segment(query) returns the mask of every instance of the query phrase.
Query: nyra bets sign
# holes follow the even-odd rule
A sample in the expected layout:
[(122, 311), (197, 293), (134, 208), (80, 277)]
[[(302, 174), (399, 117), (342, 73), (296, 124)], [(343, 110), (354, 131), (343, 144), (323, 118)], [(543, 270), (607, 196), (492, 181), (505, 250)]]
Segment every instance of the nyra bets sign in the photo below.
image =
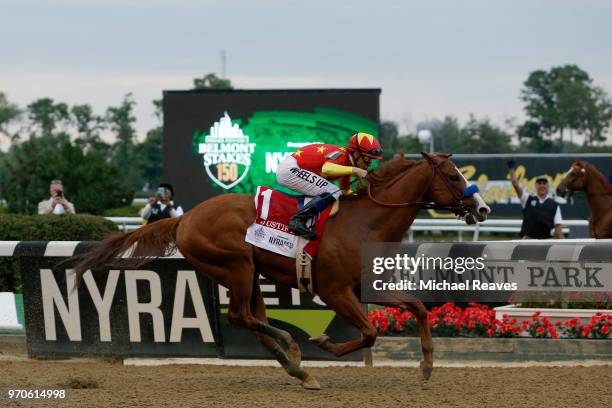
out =
[(229, 115), (226, 111), (224, 116), (212, 125), (208, 135), (204, 137), (204, 142), (198, 144), (198, 153), (203, 155), (203, 161), (206, 173), (213, 182), (224, 189), (229, 189), (235, 186), (241, 182), (247, 174), (251, 165), (251, 156), (254, 152), (256, 143), (249, 143), (249, 136), (245, 134), (238, 124), (233, 124)]

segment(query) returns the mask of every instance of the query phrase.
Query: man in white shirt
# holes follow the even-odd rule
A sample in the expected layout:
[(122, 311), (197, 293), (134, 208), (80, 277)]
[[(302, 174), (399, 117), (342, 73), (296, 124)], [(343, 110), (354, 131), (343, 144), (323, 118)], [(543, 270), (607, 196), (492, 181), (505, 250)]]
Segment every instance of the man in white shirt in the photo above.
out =
[(550, 232), (554, 228), (556, 239), (563, 239), (561, 210), (559, 205), (549, 193), (548, 178), (543, 175), (537, 177), (535, 182), (536, 190), (536, 195), (531, 195), (524, 189), (519, 184), (515, 174), (514, 168), (510, 168), (511, 181), (515, 191), (520, 200), (523, 211), (523, 221), (520, 234), (522, 238), (543, 239), (551, 238)]
[(183, 210), (181, 206), (174, 203), (172, 199), (174, 194), (173, 188), (170, 184), (164, 183), (159, 185), (156, 194), (149, 198), (149, 203), (141, 210), (141, 217), (148, 223), (152, 223), (164, 218), (174, 218), (183, 215)]
[(42, 201), (38, 204), (38, 214), (54, 214), (58, 215), (67, 213), (70, 214), (75, 214), (75, 210), (74, 205), (65, 198), (64, 194), (63, 185), (61, 180), (52, 180), (49, 189), (50, 195), (50, 199)]

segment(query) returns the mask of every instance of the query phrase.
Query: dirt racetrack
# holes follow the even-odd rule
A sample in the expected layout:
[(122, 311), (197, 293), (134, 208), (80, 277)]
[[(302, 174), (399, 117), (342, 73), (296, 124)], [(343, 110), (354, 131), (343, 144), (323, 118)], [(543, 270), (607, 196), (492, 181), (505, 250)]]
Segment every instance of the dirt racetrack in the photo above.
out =
[[(191, 365), (150, 367), (124, 366), (119, 362), (97, 361), (0, 361), (0, 389), (13, 388), (69, 388), (70, 396), (68, 402), (10, 402), (7, 406), (117, 407), (309, 407), (463, 407), (488, 406), (515, 408), (524, 406), (555, 407), (611, 407), (612, 366), (586, 367), (474, 368), (440, 368), (435, 370), (431, 380), (425, 384), (417, 379), (417, 368), (379, 368), (345, 367), (308, 368), (324, 388), (319, 391), (306, 391), (279, 368), (263, 367), (238, 367)], [(0, 405), (8, 403), (0, 400)]]

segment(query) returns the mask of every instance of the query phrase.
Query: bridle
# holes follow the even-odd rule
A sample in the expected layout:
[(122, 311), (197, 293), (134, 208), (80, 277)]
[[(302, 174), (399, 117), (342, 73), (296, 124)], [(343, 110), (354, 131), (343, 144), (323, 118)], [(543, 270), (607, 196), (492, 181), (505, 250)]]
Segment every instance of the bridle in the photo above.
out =
[[(440, 169), (442, 164), (449, 160), (448, 156), (435, 164), (430, 158), (426, 160), (432, 170), (432, 175), (425, 191), (429, 190), (436, 176), (440, 177), (453, 197), (457, 204), (449, 206), (444, 206), (434, 203), (436, 202), (417, 201), (398, 203), (385, 203), (378, 200), (374, 196), (372, 183), (368, 184), (367, 191), (369, 199), (376, 204), (383, 207), (394, 208), (403, 208), (411, 206), (415, 206), (426, 209), (444, 210), (452, 212), (459, 216), (464, 216), (470, 212), (470, 208), (461, 200), (466, 197), (470, 197), (479, 189), (474, 185), (470, 186), (462, 191), (453, 186)], [(388, 182), (384, 186), (389, 188), (406, 175), (407, 171), (399, 174)]]

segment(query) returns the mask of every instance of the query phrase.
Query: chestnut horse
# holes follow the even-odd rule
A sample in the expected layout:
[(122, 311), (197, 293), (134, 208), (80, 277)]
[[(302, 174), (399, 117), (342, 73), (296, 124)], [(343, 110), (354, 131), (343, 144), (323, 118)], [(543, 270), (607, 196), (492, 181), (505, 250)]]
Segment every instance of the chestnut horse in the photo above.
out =
[(601, 172), (593, 165), (579, 160), (575, 160), (567, 174), (561, 181), (557, 188), (557, 194), (561, 196), (565, 195), (569, 192), (578, 191), (584, 191), (586, 195), (588, 204), (590, 210), (589, 225), (590, 236), (599, 239), (608, 238), (612, 238), (612, 186)]
[[(194, 268), (227, 288), (230, 295), (228, 317), (231, 322), (249, 329), (291, 375), (300, 379), (305, 389), (320, 389), (319, 383), (300, 366), (301, 357), (299, 348), (288, 332), (272, 327), (266, 319), (265, 308), (258, 282), (260, 274), (276, 282), (297, 288), (295, 260), (253, 246), (245, 241), (245, 233), (256, 217), (252, 195), (224, 194), (209, 199), (178, 218), (165, 219), (128, 233), (120, 233), (101, 242), (81, 258), (75, 269), (78, 283), (86, 270), (110, 267), (139, 267), (150, 259), (169, 255), (178, 249)], [(368, 320), (359, 299), (361, 266), (360, 247), (363, 242), (400, 242), (422, 206), (433, 202), (473, 221), (484, 220), (490, 210), (478, 194), (464, 197), (467, 181), (446, 154), (423, 154), (423, 161), (405, 160), (402, 156), (384, 163), (368, 176), (369, 185), (356, 196), (340, 199), (340, 212), (328, 221), (312, 270), (316, 294), (335, 312), (361, 331), (361, 337), (344, 343), (335, 343), (326, 335), (310, 339), (319, 347), (339, 356), (374, 345), (377, 330)], [(420, 371), (427, 380), (433, 368), (433, 345), (425, 306), (417, 299), (405, 298), (394, 304), (412, 312), (417, 319), (424, 357)]]

